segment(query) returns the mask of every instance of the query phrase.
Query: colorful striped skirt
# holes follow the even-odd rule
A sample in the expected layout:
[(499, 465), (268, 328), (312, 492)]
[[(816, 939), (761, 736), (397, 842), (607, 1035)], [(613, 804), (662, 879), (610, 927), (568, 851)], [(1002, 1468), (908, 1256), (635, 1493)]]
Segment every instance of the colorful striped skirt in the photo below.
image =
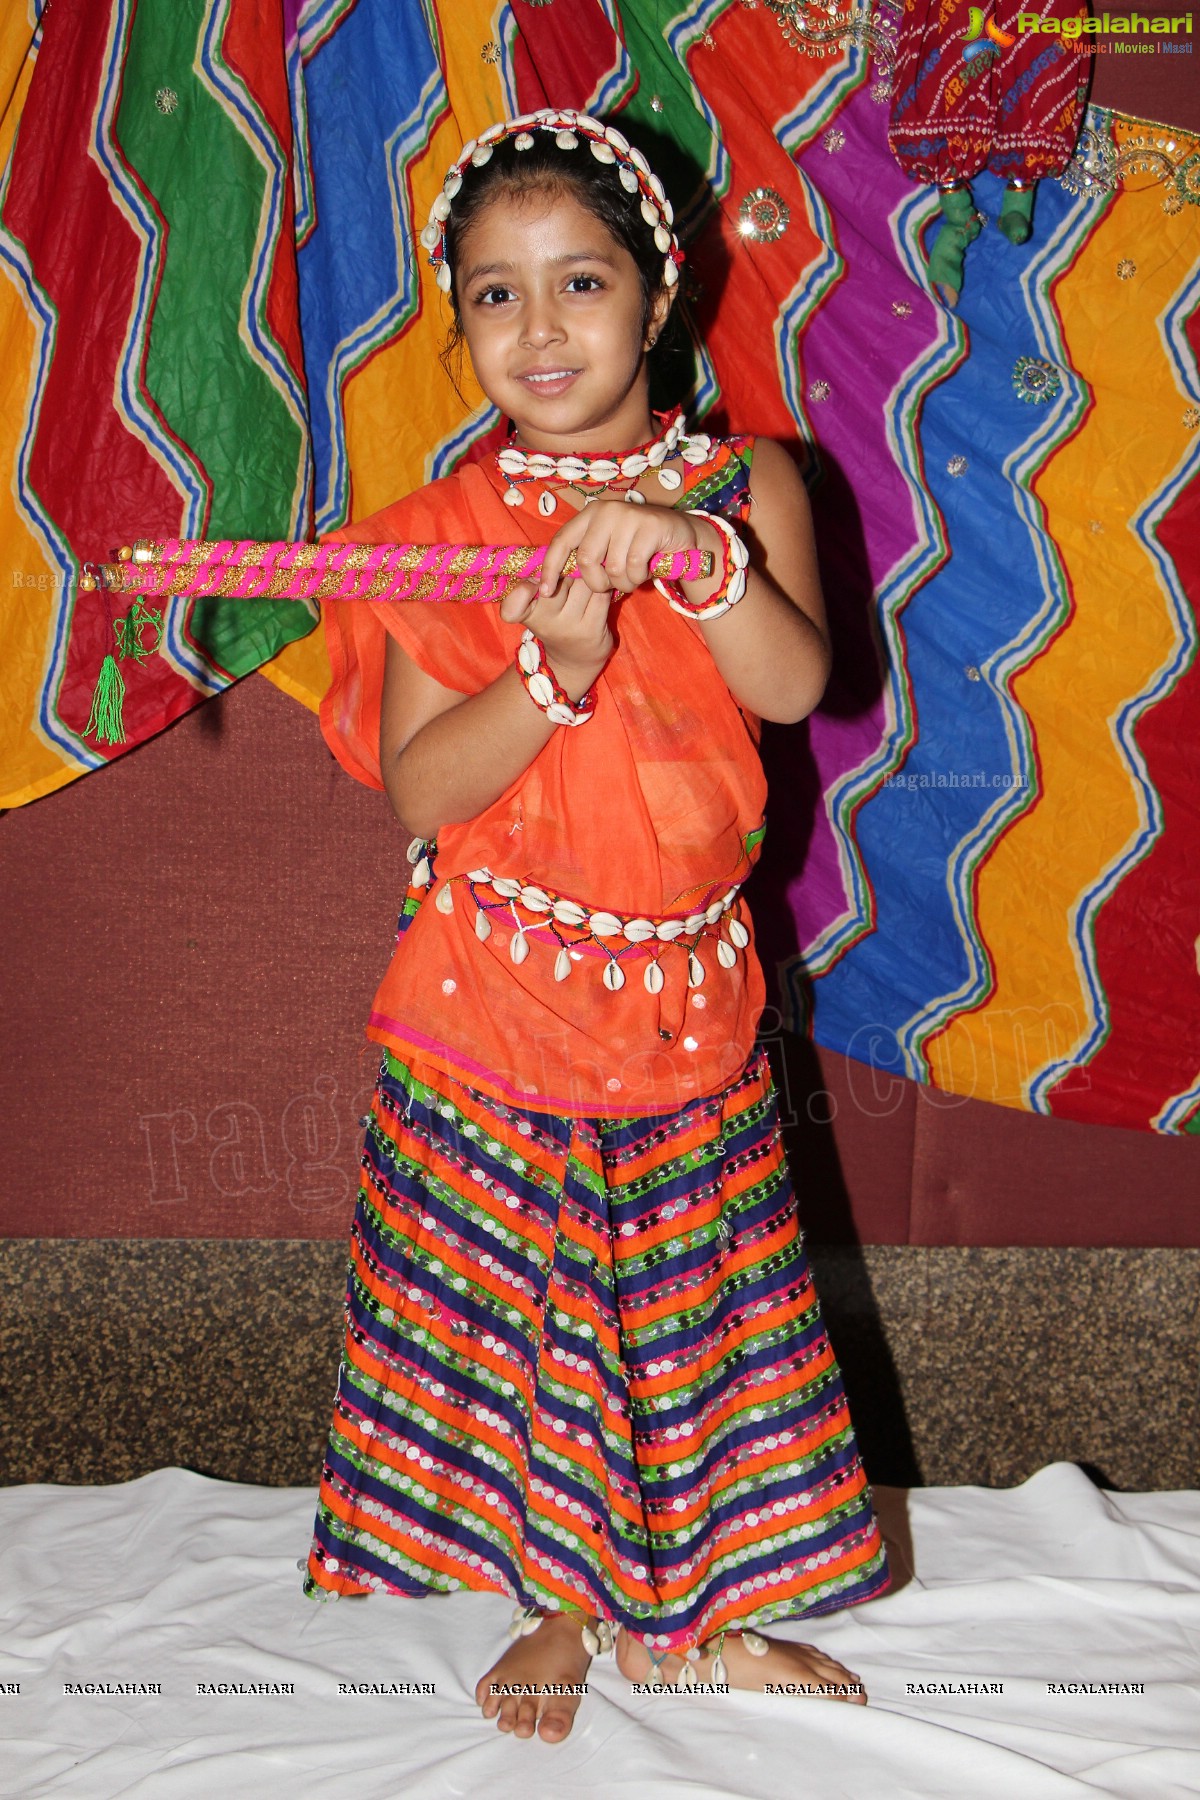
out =
[(585, 1609), (665, 1649), (684, 1649), (721, 1628), (822, 1614), (879, 1595), (890, 1578), (839, 1376), (812, 1284), (781, 1142), (776, 1096), (764, 1053), (726, 1089), (669, 1114), (635, 1120), (569, 1119), (507, 1107), (423, 1065), (406, 1066), (387, 1051), (368, 1125), (348, 1273), (345, 1346), (304, 1591), (315, 1597), (374, 1591), (418, 1596), (463, 1588), (502, 1591), (524, 1605)]

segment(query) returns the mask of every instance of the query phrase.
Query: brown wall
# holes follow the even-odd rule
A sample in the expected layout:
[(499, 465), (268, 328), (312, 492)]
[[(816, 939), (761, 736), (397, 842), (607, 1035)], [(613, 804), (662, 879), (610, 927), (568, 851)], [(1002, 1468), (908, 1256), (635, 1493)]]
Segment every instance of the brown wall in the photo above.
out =
[[(358, 1119), (368, 1103), (378, 1057), (361, 1028), (390, 949), (403, 877), (404, 839), (383, 798), (357, 786), (335, 766), (311, 715), (254, 676), (104, 771), (0, 820), (6, 963), (0, 1157), (0, 1238), (341, 1238), (347, 1230), (357, 1178)], [(777, 1043), (794, 1173), (810, 1238), (823, 1243), (1026, 1245), (1198, 1245), (1194, 1143), (1056, 1121), (936, 1094), (795, 1041)]]
[[(1121, 40), (1114, 36), (1091, 40), (1106, 46), (1099, 54), (1087, 57), (1092, 71), (1089, 99), (1096, 105), (1122, 111), (1140, 119), (1172, 125), (1189, 132), (1200, 132), (1200, 83), (1197, 79), (1197, 33), (1155, 38), (1140, 31), (1124, 41), (1138, 45), (1174, 43), (1191, 47), (1183, 55), (1160, 49), (1150, 52), (1113, 50)], [(1165, 4), (1127, 4), (1120, 0), (1106, 0), (1106, 7), (1090, 7), (1094, 15), (1129, 16), (1181, 18), (1187, 16), (1188, 6), (1173, 9)], [(1198, 16), (1193, 6), (1193, 22)]]

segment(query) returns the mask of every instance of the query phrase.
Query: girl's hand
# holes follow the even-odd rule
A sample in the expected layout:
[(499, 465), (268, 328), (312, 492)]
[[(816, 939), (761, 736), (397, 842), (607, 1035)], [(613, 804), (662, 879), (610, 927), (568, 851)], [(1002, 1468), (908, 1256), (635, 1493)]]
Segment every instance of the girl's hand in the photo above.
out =
[(722, 552), (721, 535), (704, 521), (668, 506), (636, 505), (616, 499), (594, 501), (578, 510), (557, 532), (548, 547), (537, 596), (548, 597), (558, 588), (569, 552), (575, 551), (577, 577), (595, 591), (631, 592), (649, 579), (649, 563), (656, 554), (698, 548)]
[(582, 698), (599, 675), (614, 650), (614, 638), (609, 624), (612, 584), (597, 589), (577, 577), (560, 581), (547, 593), (532, 582), (517, 583), (500, 604), (500, 618), (529, 627), (541, 640), (552, 672), (573, 702)]

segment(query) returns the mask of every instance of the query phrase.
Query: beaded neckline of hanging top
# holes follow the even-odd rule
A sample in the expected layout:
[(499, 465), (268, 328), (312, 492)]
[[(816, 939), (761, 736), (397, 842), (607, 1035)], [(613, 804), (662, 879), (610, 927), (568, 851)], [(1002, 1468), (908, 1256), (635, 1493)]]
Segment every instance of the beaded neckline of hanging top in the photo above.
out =
[(711, 438), (706, 434), (687, 434), (682, 411), (673, 415), (655, 414), (662, 428), (656, 437), (623, 453), (554, 455), (520, 448), (514, 433), (495, 456), (495, 465), (508, 484), (504, 494), (505, 503), (515, 507), (525, 504), (525, 488), (540, 487), (537, 509), (547, 517), (558, 508), (554, 488), (576, 490), (585, 502), (615, 491), (634, 503), (646, 502), (637, 484), (642, 476), (653, 469), (662, 488), (672, 494), (683, 486), (683, 475), (668, 464), (677, 453), (689, 464), (697, 465), (706, 461), (711, 453)]

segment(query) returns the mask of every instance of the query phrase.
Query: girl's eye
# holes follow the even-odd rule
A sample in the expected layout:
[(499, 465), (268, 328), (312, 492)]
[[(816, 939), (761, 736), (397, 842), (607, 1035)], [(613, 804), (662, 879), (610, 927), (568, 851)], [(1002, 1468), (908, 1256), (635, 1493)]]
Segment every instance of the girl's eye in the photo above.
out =
[(578, 274), (569, 278), (567, 285), (570, 291), (591, 291), (601, 288), (603, 284), (599, 277), (587, 274)]
[(476, 304), (491, 305), (503, 304), (512, 297), (511, 290), (498, 284), (485, 289), (476, 296)]

